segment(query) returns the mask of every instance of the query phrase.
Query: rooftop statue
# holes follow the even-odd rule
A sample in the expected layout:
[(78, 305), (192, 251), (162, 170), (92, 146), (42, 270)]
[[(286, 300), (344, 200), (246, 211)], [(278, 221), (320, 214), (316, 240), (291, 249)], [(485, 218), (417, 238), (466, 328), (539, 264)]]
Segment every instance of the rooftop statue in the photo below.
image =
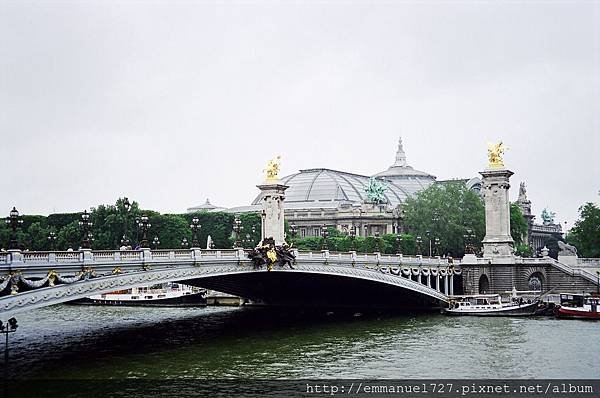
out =
[(380, 180), (379, 180), (372, 177), (369, 179), (369, 183), (365, 189), (367, 196), (368, 200), (372, 203), (378, 204), (382, 204), (387, 202), (387, 200), (384, 195), (384, 194), (388, 187), (386, 183)]
[(551, 224), (553, 224), (556, 216), (555, 212), (549, 211), (548, 209), (544, 208), (541, 213), (541, 217), (544, 225)]
[(518, 201), (522, 202), (523, 201), (527, 201), (526, 187), (524, 182), (521, 182), (520, 185), (519, 192)]
[(488, 142), (488, 148), (489, 168), (499, 168), (504, 167), (502, 156), (508, 148), (501, 141), (495, 144)]
[(269, 181), (274, 181), (278, 180), (278, 176), (280, 168), (281, 162), (281, 157), (279, 154), (278, 156), (270, 160), (269, 161), (264, 171), (266, 174), (266, 180)]

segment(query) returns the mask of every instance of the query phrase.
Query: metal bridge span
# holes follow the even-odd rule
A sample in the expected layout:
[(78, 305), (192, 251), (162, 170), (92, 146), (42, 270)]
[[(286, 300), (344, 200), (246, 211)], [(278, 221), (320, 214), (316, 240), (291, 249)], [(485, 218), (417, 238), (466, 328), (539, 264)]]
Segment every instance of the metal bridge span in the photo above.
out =
[(317, 252), (296, 252), (296, 261), (292, 268), (275, 266), (270, 271), (265, 268), (255, 269), (244, 250), (174, 250), (94, 251), (84, 250), (72, 252), (26, 252), (14, 251), (0, 254), (0, 314), (8, 316), (19, 312), (61, 303), (97, 294), (144, 285), (175, 281), (237, 295), (263, 304), (297, 306), (379, 306), (401, 308), (425, 308), (438, 307), (453, 294), (456, 282), (454, 276), (462, 274), (460, 268), (448, 263), (446, 259), (413, 257), (393, 255)]

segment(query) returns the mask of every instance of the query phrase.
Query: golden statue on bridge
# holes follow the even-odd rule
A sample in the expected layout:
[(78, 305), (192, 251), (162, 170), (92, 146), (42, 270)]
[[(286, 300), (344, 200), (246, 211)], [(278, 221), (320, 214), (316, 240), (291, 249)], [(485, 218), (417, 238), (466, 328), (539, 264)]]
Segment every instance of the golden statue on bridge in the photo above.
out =
[(279, 179), (278, 176), (281, 164), (281, 157), (279, 154), (278, 156), (270, 160), (269, 161), (264, 171), (266, 174), (266, 180), (269, 181), (275, 181)]
[(500, 168), (504, 167), (502, 156), (508, 148), (500, 141), (497, 143), (488, 143), (488, 148), (489, 168)]

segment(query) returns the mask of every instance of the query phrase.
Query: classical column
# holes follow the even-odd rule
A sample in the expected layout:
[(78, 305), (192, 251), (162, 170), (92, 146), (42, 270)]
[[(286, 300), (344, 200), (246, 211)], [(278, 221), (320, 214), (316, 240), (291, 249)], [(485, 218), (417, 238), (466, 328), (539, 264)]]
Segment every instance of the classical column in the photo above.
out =
[(269, 162), (266, 169), (266, 179), (264, 183), (256, 186), (262, 191), (262, 230), (261, 234), (262, 240), (271, 237), (275, 240), (275, 245), (282, 245), (285, 241), (284, 218), (284, 208), (283, 204), (285, 196), (284, 192), (288, 187), (281, 182), (278, 177), (278, 173), (280, 165), (279, 161), (280, 157), (277, 157)]
[(510, 234), (510, 224), (509, 179), (514, 173), (504, 168), (502, 169), (488, 169), (480, 173), (483, 177), (483, 183), (485, 210), (486, 232), (483, 242), (483, 254), (484, 258), (502, 257), (509, 257), (514, 255), (514, 242)]
[(510, 185), (509, 180), (513, 173), (504, 166), (502, 155), (507, 148), (500, 142), (496, 144), (489, 144), (488, 149), (489, 165), (484, 171), (480, 172), (483, 178), (483, 192), (485, 208), (486, 234), (483, 241), (483, 256), (491, 263), (514, 263), (514, 242), (510, 234), (510, 212), (509, 191)]

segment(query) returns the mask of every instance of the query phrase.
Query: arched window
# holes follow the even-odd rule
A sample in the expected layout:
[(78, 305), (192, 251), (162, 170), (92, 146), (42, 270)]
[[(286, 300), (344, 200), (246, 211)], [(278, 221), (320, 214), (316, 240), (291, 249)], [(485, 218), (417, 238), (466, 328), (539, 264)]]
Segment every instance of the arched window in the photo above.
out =
[(489, 285), (489, 280), (487, 276), (488, 275), (483, 274), (479, 279), (479, 294), (484, 294), (489, 293), (490, 290)]

